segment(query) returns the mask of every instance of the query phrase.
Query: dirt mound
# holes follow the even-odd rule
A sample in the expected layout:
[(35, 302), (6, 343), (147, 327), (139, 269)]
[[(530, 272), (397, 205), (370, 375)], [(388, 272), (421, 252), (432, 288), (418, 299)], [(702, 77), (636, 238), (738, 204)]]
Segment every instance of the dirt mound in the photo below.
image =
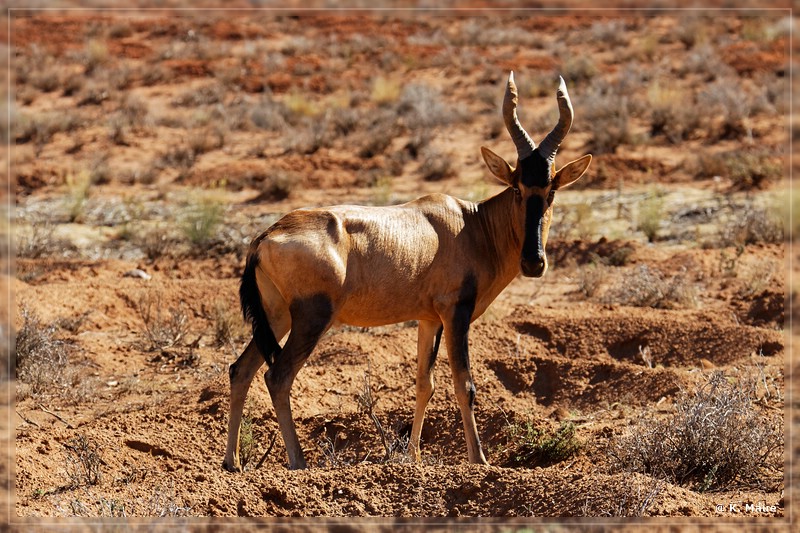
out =
[(509, 318), (518, 331), (541, 342), (551, 354), (574, 359), (600, 359), (605, 358), (643, 365), (641, 350), (649, 349), (653, 362), (667, 367), (678, 366), (697, 366), (703, 358), (717, 365), (727, 365), (761, 351), (766, 356), (772, 356), (783, 351), (783, 337), (779, 332), (731, 323), (721, 322), (718, 314), (705, 312), (669, 311), (656, 312), (648, 309), (637, 310), (636, 316), (627, 315), (620, 307), (594, 310), (593, 316), (576, 318), (560, 312), (544, 310), (536, 314), (533, 321), (529, 312), (518, 311)]

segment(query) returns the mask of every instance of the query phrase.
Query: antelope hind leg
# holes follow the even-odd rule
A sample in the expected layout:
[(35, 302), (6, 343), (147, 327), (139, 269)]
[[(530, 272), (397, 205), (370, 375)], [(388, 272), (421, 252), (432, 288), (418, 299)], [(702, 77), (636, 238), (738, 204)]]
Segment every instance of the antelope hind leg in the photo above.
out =
[(435, 387), (433, 376), (433, 368), (436, 361), (442, 333), (442, 325), (436, 322), (426, 321), (420, 321), (418, 333), (418, 351), (416, 385), (416, 404), (409, 446), (413, 459), (418, 462), (420, 461), (420, 437), (427, 406), (434, 393)]
[(239, 454), (239, 441), (240, 427), (245, 400), (254, 375), (264, 363), (264, 359), (252, 339), (241, 355), (229, 368), (229, 374), (231, 390), (227, 446), (224, 460), (222, 465), (224, 469), (233, 472), (242, 471)]
[(289, 459), (289, 469), (306, 469), (306, 464), (302, 449), (300, 445), (292, 415), (290, 400), (290, 391), (297, 374), (323, 334), (331, 324), (333, 316), (333, 307), (331, 301), (327, 296), (321, 294), (316, 296), (296, 300), (290, 306), (292, 329), (284, 347), (265, 376), (265, 381), (270, 394)]

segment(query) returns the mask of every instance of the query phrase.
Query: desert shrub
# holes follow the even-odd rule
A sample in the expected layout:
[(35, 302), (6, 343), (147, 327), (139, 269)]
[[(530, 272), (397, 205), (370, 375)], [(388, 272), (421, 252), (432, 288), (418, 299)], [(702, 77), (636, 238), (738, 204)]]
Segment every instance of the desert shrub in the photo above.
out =
[(713, 23), (710, 18), (695, 16), (682, 17), (676, 28), (675, 37), (688, 49), (707, 42), (709, 38), (708, 27), (713, 27)]
[(404, 87), (400, 96), (397, 106), (398, 113), (405, 118), (406, 125), (412, 131), (447, 125), (461, 119), (463, 114), (460, 110), (446, 103), (438, 89), (424, 84), (412, 83)]
[(615, 20), (601, 21), (593, 23), (589, 31), (591, 42), (598, 43), (602, 43), (607, 46), (618, 47), (628, 45), (629, 41), (625, 33), (625, 21), (617, 19)]
[(613, 153), (619, 145), (631, 143), (633, 138), (630, 127), (630, 119), (631, 109), (628, 97), (614, 89), (612, 85), (607, 83), (598, 83), (591, 86), (584, 98), (584, 109), (585, 118), (581, 121), (590, 133), (590, 151), (597, 154), (608, 153)]
[(241, 466), (243, 471), (255, 458), (257, 453), (257, 441), (254, 434), (254, 426), (252, 417), (248, 414), (244, 414), (241, 420), (239, 438), (239, 449)]
[(24, 232), (19, 232), (18, 228), (16, 229), (15, 250), (16, 257), (35, 258), (40, 258), (46, 256), (52, 257), (58, 251), (64, 251), (74, 249), (70, 242), (55, 236), (55, 226), (46, 220), (35, 221), (31, 224), (30, 231)]
[(512, 452), (511, 462), (515, 465), (531, 466), (536, 465), (549, 465), (566, 460), (578, 453), (584, 445), (576, 436), (576, 427), (572, 421), (563, 421), (555, 431), (543, 431), (535, 426), (529, 419), (523, 423), (509, 423), (505, 428), (505, 435)]
[(683, 76), (690, 74), (696, 74), (702, 76), (705, 81), (709, 81), (735, 74), (732, 68), (721, 60), (714, 47), (707, 44), (703, 44), (695, 47), (685, 55), (685, 60), (678, 67), (678, 73)]
[(373, 81), (371, 92), (371, 98), (377, 105), (388, 105), (394, 103), (399, 99), (401, 92), (401, 85), (398, 80), (395, 79), (378, 76)]
[(288, 111), (283, 103), (266, 98), (250, 110), (249, 118), (253, 125), (261, 129), (271, 131), (282, 131), (286, 129), (287, 125), (286, 118)]
[(157, 169), (174, 168), (178, 170), (179, 176), (185, 176), (192, 167), (196, 161), (197, 155), (192, 148), (187, 145), (180, 144), (169, 147), (166, 152), (157, 159), (154, 164)]
[(375, 427), (384, 450), (383, 463), (393, 462), (406, 463), (411, 461), (411, 457), (409, 453), (409, 437), (400, 435), (398, 431), (390, 432), (386, 430), (375, 412), (375, 407), (377, 403), (378, 399), (373, 395), (370, 378), (370, 368), (365, 372), (363, 388), (358, 392), (357, 399), (359, 411), (368, 417), (372, 422)]
[(107, 85), (95, 81), (91, 81), (85, 85), (77, 96), (77, 106), (99, 106), (111, 97), (111, 93)]
[(604, 267), (596, 262), (591, 263), (578, 267), (577, 275), (578, 289), (586, 298), (592, 298), (598, 295), (605, 281), (608, 277), (608, 273)]
[(225, 93), (224, 87), (218, 83), (211, 83), (185, 90), (172, 100), (172, 105), (178, 107), (189, 107), (193, 108), (215, 104), (223, 100)]
[(570, 55), (564, 63), (562, 67), (562, 74), (565, 80), (570, 86), (582, 84), (589, 81), (597, 75), (598, 71), (595, 61), (590, 55), (586, 54)]
[(697, 307), (699, 303), (698, 291), (696, 285), (689, 280), (685, 273), (681, 272), (671, 277), (667, 277), (661, 272), (646, 265), (640, 265), (631, 272), (619, 276), (616, 282), (605, 293), (603, 301), (607, 303), (640, 307), (667, 308), (690, 308)]
[(33, 312), (23, 305), (20, 310), (23, 321), (22, 325), (16, 335), (16, 351), (15, 366), (18, 380), (30, 387), (30, 393), (35, 396), (47, 394), (69, 386), (68, 357), (69, 347), (68, 343), (56, 337), (57, 327), (55, 323), (46, 324)]
[(287, 117), (290, 123), (296, 123), (304, 118), (312, 118), (317, 116), (321, 111), (319, 105), (314, 101), (310, 99), (308, 94), (304, 92), (299, 92), (295, 91), (284, 96), (283, 103), (288, 112)]
[(114, 23), (108, 30), (108, 35), (110, 38), (119, 39), (129, 37), (133, 34), (133, 30), (129, 24), (125, 22)]
[(706, 86), (706, 88), (698, 94), (698, 105), (703, 109), (707, 116), (719, 116), (720, 120), (713, 133), (719, 139), (738, 138), (752, 134), (749, 118), (752, 113), (753, 105), (751, 96), (736, 82), (727, 79), (725, 80), (718, 80)]
[(147, 508), (144, 513), (144, 516), (150, 516), (163, 518), (166, 517), (185, 517), (191, 515), (192, 507), (187, 505), (176, 496), (174, 486), (170, 486), (169, 490), (159, 487), (156, 488), (148, 501)]
[(194, 247), (203, 247), (211, 242), (215, 237), (223, 218), (225, 208), (221, 201), (211, 196), (202, 196), (188, 203), (180, 217), (180, 226), (184, 235)]
[(734, 214), (725, 225), (721, 227), (719, 241), (721, 245), (742, 247), (749, 244), (764, 243), (777, 243), (784, 240), (784, 221), (781, 217), (779, 211), (771, 210), (748, 203), (738, 208)]
[(727, 154), (725, 161), (733, 190), (746, 190), (763, 188), (783, 177), (784, 169), (780, 160), (764, 152), (737, 151)]
[(649, 511), (660, 495), (665, 485), (664, 481), (647, 476), (637, 476), (632, 479), (627, 479), (613, 487), (611, 491), (596, 495), (590, 494), (586, 495), (580, 510), (580, 516), (636, 517), (649, 516)]
[(692, 162), (689, 169), (696, 179), (705, 179), (717, 177), (729, 177), (732, 190), (747, 190), (764, 188), (770, 184), (781, 179), (784, 173), (784, 168), (779, 158), (763, 150), (749, 151), (735, 150), (733, 151), (709, 154), (705, 153), (698, 154)]
[(373, 135), (368, 133), (367, 135), (363, 136), (361, 140), (363, 144), (360, 147), (358, 151), (358, 155), (363, 158), (367, 159), (381, 154), (389, 147), (395, 136), (391, 130), (376, 129), (372, 131)]
[(590, 201), (580, 201), (571, 204), (561, 203), (557, 200), (555, 209), (558, 220), (557, 224), (551, 226), (550, 234), (554, 240), (562, 239), (575, 238), (584, 240), (592, 238), (598, 232), (598, 223), (595, 213), (595, 208)]
[(53, 112), (33, 115), (21, 113), (15, 117), (13, 128), (16, 143), (22, 144), (30, 142), (34, 144), (36, 157), (40, 154), (45, 145), (49, 143), (57, 132), (71, 132), (83, 126), (83, 121), (77, 113)]
[(643, 417), (623, 436), (617, 439), (609, 448), (608, 452), (613, 464), (619, 470), (645, 473), (701, 492), (709, 490), (725, 490), (736, 486), (759, 489), (766, 483), (778, 483), (782, 480), (783, 446), (784, 438), (780, 416), (771, 416), (760, 411), (754, 403), (756, 384), (754, 380), (734, 380), (725, 376), (723, 372), (716, 372), (692, 394), (683, 394), (677, 402), (675, 414), (662, 421)]
[(438, 181), (453, 176), (454, 172), (451, 161), (451, 156), (433, 147), (426, 147), (422, 153), (422, 160), (420, 166), (420, 173), (423, 180), (428, 181)]
[(139, 248), (143, 251), (147, 258), (152, 261), (165, 256), (171, 255), (178, 243), (176, 238), (172, 236), (166, 227), (158, 225), (148, 231), (140, 233), (136, 233), (134, 241)]
[(84, 65), (86, 74), (89, 75), (93, 73), (97, 67), (103, 64), (108, 60), (109, 52), (105, 43), (99, 40), (94, 39), (90, 39), (85, 46), (82, 56), (82, 61)]
[(130, 125), (137, 127), (143, 125), (149, 113), (149, 107), (146, 101), (127, 92), (120, 105), (119, 111), (125, 118)]
[(214, 341), (215, 345), (219, 347), (233, 345), (236, 338), (242, 336), (245, 330), (240, 314), (232, 310), (221, 302), (217, 301), (214, 306), (211, 313), (213, 324)]
[(663, 205), (663, 196), (659, 191), (655, 191), (650, 194), (640, 203), (637, 215), (637, 230), (642, 231), (648, 239), (649, 243), (655, 241), (662, 222), (664, 218)]
[(109, 156), (108, 152), (103, 152), (94, 157), (89, 163), (87, 168), (89, 184), (106, 184), (110, 182), (113, 174), (111, 166), (109, 163)]
[(188, 318), (182, 306), (166, 308), (163, 304), (161, 293), (157, 291), (143, 291), (135, 303), (136, 310), (142, 322), (142, 334), (145, 340), (144, 350), (153, 351), (178, 345), (188, 333)]
[(90, 187), (92, 183), (90, 173), (84, 170), (76, 174), (68, 174), (66, 178), (67, 193), (64, 199), (66, 214), (70, 222), (80, 221), (84, 213), (85, 204), (88, 197)]
[(196, 156), (213, 150), (222, 148), (225, 143), (225, 132), (223, 128), (219, 126), (212, 126), (203, 128), (195, 129), (189, 132), (187, 142), (188, 146)]
[(98, 444), (88, 439), (85, 435), (81, 433), (63, 444), (65, 451), (65, 472), (69, 488), (74, 488), (97, 485), (101, 482), (102, 476), (101, 467), (102, 463), (101, 450)]
[(703, 121), (703, 114), (697, 106), (693, 104), (690, 96), (681, 91), (667, 88), (657, 84), (653, 84), (648, 89), (647, 96), (651, 122), (650, 133), (652, 137), (662, 134), (672, 143), (676, 144), (688, 138), (696, 131), (701, 128)]
[(43, 92), (51, 92), (57, 89), (60, 83), (60, 79), (57, 71), (53, 68), (42, 68), (44, 69), (34, 71), (31, 73), (29, 81), (35, 88)]

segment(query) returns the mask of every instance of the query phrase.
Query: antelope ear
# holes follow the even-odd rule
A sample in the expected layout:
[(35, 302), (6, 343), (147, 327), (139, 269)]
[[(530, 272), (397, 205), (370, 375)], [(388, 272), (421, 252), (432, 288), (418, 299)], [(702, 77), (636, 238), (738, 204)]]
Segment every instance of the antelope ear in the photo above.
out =
[(481, 147), (481, 153), (486, 164), (494, 176), (507, 185), (511, 186), (515, 186), (514, 181), (512, 176), (513, 170), (506, 160), (496, 154), (486, 147)]
[(570, 162), (569, 162), (556, 172), (553, 189), (558, 190), (567, 187), (579, 179), (586, 171), (592, 159), (592, 154), (588, 154), (578, 159)]

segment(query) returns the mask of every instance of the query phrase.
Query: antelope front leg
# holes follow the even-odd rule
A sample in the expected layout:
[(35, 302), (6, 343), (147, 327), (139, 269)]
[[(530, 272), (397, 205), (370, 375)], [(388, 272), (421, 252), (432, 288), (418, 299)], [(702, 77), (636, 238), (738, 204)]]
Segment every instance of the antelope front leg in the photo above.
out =
[(472, 312), (474, 308), (474, 301), (467, 300), (456, 305), (451, 320), (445, 323), (444, 330), (451, 370), (457, 399), (460, 409), (465, 432), (469, 462), (480, 464), (488, 464), (481, 447), (474, 415), (474, 403), (476, 391), (471, 375), (468, 348), (468, 333)]
[(229, 374), (231, 390), (227, 446), (222, 468), (232, 472), (238, 472), (242, 470), (239, 455), (239, 441), (240, 427), (245, 399), (254, 376), (264, 363), (264, 359), (257, 348), (252, 339), (236, 362), (229, 367)]
[(410, 440), (410, 450), (414, 461), (420, 461), (420, 438), (426, 409), (435, 389), (433, 374), (433, 368), (435, 364), (442, 334), (442, 324), (428, 321), (420, 321), (418, 333), (418, 350), (416, 386), (416, 405)]

